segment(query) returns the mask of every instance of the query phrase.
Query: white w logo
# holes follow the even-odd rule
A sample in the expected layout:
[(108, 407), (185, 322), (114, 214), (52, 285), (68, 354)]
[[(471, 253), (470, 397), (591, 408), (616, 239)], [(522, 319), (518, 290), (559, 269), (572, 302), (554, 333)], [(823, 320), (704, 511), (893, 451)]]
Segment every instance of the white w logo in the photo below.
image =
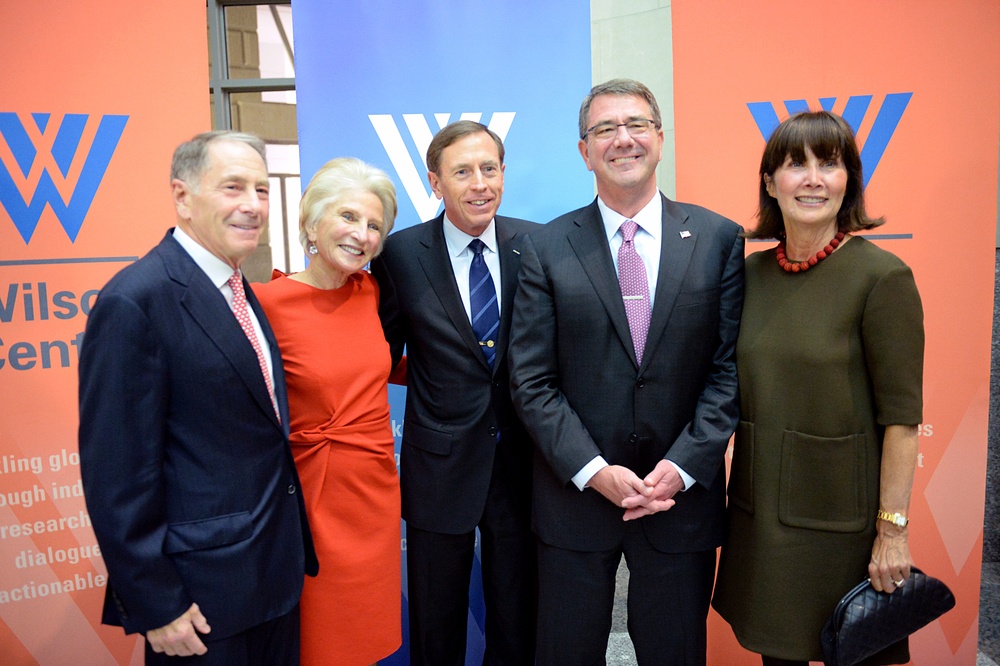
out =
[[(399, 177), (421, 221), (430, 220), (437, 215), (440, 204), (433, 192), (429, 193), (425, 187), (426, 161), (426, 152), (434, 134), (431, 130), (427, 121), (422, 114), (403, 114), (404, 120), (423, 164), (423, 174), (419, 173), (413, 161), (395, 122), (390, 114), (372, 114), (369, 118)], [(514, 119), (515, 112), (494, 112), (487, 126), (504, 141)], [(439, 129), (449, 124), (450, 114), (433, 114)], [(480, 122), (481, 113), (462, 113), (459, 120), (469, 120)]]

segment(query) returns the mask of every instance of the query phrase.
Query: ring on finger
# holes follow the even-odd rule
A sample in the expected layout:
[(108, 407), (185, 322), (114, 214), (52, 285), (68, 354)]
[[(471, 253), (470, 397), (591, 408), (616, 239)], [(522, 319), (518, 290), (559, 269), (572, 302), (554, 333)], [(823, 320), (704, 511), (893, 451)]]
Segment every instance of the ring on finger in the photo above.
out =
[(905, 579), (902, 579), (898, 580), (893, 580), (893, 583), (897, 588), (903, 585)]

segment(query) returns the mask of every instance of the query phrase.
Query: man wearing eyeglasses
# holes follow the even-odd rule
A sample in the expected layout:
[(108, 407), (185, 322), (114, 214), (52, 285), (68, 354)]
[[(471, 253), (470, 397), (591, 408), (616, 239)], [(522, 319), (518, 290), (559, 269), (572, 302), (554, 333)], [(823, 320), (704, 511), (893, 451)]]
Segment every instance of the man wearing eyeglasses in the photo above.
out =
[(670, 201), (657, 189), (655, 170), (661, 158), (663, 135), (659, 107), (646, 85), (619, 78), (594, 87), (581, 105), (579, 151), (596, 178), (598, 197), (592, 204), (559, 217), (532, 234), (522, 249), (520, 282), (514, 305), (510, 353), (514, 404), (538, 449), (534, 469), (533, 525), (538, 537), (539, 597), (537, 665), (603, 663), (610, 627), (617, 567), (623, 554), (629, 568), (628, 627), (639, 665), (705, 664), (706, 622), (715, 569), (715, 550), (723, 540), (725, 497), (724, 456), (738, 417), (735, 346), (742, 306), (744, 245), (738, 225), (702, 207)]

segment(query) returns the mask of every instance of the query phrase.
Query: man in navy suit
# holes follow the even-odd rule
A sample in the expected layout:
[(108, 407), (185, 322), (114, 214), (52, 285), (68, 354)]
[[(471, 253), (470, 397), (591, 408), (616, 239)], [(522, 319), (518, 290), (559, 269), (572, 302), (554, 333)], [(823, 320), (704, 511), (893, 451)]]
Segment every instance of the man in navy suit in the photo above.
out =
[(480, 123), (460, 120), (440, 130), (427, 149), (428, 178), (433, 191), (444, 203), (444, 212), (432, 221), (391, 234), (371, 267), (381, 291), (380, 314), (395, 364), (407, 349), (407, 396), (401, 455), (402, 512), (407, 522), (407, 554), (410, 662), (414, 666), (465, 666), (470, 584), (477, 526), (480, 530), (484, 595), (486, 608), (484, 665), (533, 665), (536, 598), (534, 539), (530, 529), (531, 442), (511, 407), (507, 355), (511, 311), (524, 235), (539, 226), (525, 221), (496, 215), (503, 194), (504, 148), (499, 137)]
[(743, 300), (743, 243), (738, 225), (701, 207), (670, 201), (658, 191), (655, 172), (664, 143), (659, 109), (650, 90), (634, 80), (614, 80), (594, 87), (581, 106), (579, 150), (588, 168), (595, 173), (598, 196), (590, 205), (557, 218), (531, 235), (522, 248), (520, 285), (514, 302), (510, 355), (513, 402), (538, 449), (534, 467), (533, 525), (539, 539), (538, 665), (603, 663), (611, 623), (616, 571), (623, 554), (629, 567), (628, 626), (640, 665), (692, 666), (706, 661), (706, 620), (715, 570), (715, 549), (722, 543), (725, 496), (724, 455), (737, 418), (735, 348)]
[(80, 354), (80, 430), (81, 472), (87, 505), (109, 574), (103, 621), (146, 636), (146, 664), (195, 663), (216, 666), (298, 664), (298, 603), (304, 574), (315, 575), (318, 568), (288, 440), (288, 412), (282, 363), (272, 330), (238, 267), (255, 249), (268, 219), (268, 178), (263, 141), (249, 134), (219, 131), (202, 134), (176, 148), (170, 179), (178, 223), (155, 248), (108, 281), (90, 314)]

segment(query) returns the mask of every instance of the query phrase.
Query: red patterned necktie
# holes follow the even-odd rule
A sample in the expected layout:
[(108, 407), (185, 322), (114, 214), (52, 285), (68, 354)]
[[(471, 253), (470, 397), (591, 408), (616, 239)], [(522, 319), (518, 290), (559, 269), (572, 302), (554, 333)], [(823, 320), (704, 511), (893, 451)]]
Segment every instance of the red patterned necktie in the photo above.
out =
[(625, 220), (620, 227), (623, 241), (618, 253), (618, 262), (619, 282), (635, 350), (637, 363), (641, 363), (651, 317), (651, 311), (648, 282), (644, 264), (641, 258), (635, 250), (634, 237), (639, 227), (633, 220)]
[(229, 279), (228, 283), (233, 290), (233, 311), (236, 318), (255, 351), (264, 380), (276, 414), (280, 421), (280, 415), (277, 404), (271, 375), (268, 370), (268, 366), (259, 341), (250, 318), (246, 296), (240, 272), (236, 271)]

